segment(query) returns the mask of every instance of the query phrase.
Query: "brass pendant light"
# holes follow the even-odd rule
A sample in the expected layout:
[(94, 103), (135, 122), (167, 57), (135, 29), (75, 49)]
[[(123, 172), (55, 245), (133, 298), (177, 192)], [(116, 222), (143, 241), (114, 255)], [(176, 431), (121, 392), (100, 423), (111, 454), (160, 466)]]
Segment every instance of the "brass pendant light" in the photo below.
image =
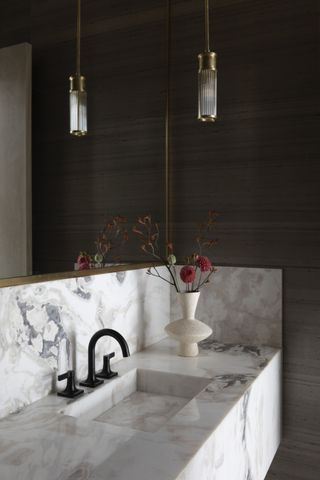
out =
[(205, 4), (205, 48), (204, 52), (198, 55), (199, 64), (198, 77), (198, 120), (205, 122), (214, 122), (217, 117), (217, 81), (216, 58), (216, 53), (210, 51), (210, 41), (209, 18), (209, 0), (204, 0)]
[(69, 95), (70, 109), (70, 134), (79, 137), (87, 134), (87, 103), (86, 82), (85, 77), (80, 74), (80, 50), (81, 28), (81, 0), (77, 0), (77, 29), (76, 38), (77, 42), (76, 47), (76, 74), (69, 77), (70, 85)]

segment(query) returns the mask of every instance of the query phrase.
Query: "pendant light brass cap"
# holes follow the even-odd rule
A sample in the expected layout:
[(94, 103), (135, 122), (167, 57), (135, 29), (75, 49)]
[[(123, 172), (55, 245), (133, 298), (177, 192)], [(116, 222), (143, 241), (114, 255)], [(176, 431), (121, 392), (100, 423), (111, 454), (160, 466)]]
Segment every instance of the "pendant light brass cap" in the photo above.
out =
[(199, 70), (216, 70), (216, 62), (217, 56), (215, 52), (203, 52), (198, 55), (199, 65)]
[(70, 130), (70, 134), (77, 137), (82, 137), (87, 135), (87, 131), (77, 130)]
[(200, 115), (202, 116), (198, 116), (197, 119), (201, 122), (215, 122), (217, 119), (217, 117), (213, 115)]
[(77, 91), (81, 92), (85, 92), (86, 90), (86, 80), (84, 76), (75, 74), (77, 75), (74, 75), (69, 77), (70, 85), (70, 92)]

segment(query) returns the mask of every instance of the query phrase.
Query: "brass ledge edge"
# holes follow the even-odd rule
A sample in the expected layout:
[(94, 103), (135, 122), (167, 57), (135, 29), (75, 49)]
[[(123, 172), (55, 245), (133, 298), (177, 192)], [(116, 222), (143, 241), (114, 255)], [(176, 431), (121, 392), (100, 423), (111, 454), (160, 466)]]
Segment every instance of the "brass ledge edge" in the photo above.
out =
[(146, 263), (137, 263), (116, 265), (100, 268), (95, 268), (84, 270), (62, 272), (15, 277), (0, 279), (0, 288), (23, 285), (56, 281), (89, 276), (118, 272), (145, 269), (154, 266), (160, 266), (161, 264), (157, 262), (148, 262)]

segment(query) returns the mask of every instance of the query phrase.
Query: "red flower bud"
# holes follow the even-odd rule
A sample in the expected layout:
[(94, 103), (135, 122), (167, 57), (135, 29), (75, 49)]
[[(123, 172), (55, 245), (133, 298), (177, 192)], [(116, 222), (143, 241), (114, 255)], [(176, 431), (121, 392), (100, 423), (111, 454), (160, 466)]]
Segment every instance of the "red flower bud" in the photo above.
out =
[(211, 270), (212, 266), (211, 262), (209, 258), (205, 256), (198, 256), (196, 260), (196, 263), (199, 268), (200, 268), (201, 272), (206, 272)]
[(196, 273), (194, 267), (189, 265), (187, 265), (183, 267), (180, 272), (180, 276), (181, 280), (185, 283), (191, 283), (194, 281)]

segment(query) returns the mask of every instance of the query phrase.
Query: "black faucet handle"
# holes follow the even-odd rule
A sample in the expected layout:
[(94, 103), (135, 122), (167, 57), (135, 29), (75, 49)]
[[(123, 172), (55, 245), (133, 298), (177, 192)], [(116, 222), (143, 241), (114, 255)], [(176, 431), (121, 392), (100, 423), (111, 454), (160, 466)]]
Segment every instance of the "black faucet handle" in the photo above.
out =
[(118, 375), (118, 372), (115, 372), (111, 370), (110, 362), (111, 358), (114, 358), (115, 356), (115, 352), (111, 352), (113, 353), (108, 354), (103, 357), (103, 367), (101, 371), (96, 374), (97, 377), (102, 378), (109, 379), (114, 377)]
[(74, 370), (70, 370), (65, 373), (58, 376), (58, 381), (67, 380), (67, 384), (65, 390), (61, 392), (57, 392), (57, 395), (69, 398), (73, 398), (78, 396), (84, 393), (84, 390), (78, 389), (75, 384), (75, 374)]

